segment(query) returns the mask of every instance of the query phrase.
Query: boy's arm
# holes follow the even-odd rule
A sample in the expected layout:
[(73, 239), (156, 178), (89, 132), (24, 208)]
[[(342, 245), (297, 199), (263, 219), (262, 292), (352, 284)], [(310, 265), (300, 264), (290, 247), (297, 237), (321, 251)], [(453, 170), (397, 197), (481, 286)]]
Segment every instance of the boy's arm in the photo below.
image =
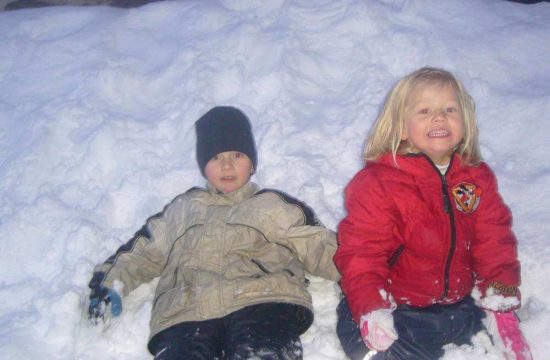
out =
[[(89, 285), (91, 288), (99, 285), (111, 289), (115, 289), (125, 295), (127, 294), (144, 282), (148, 282), (156, 276), (160, 275), (163, 263), (162, 256), (158, 253), (146, 224), (125, 244), (119, 247), (117, 251), (103, 263), (98, 265), (94, 269), (94, 276)], [(120, 281), (123, 285), (122, 290), (115, 286), (115, 281)]]
[(298, 255), (300, 261), (303, 263), (306, 270), (313, 275), (336, 281), (341, 277), (333, 261), (333, 257), (336, 251), (337, 245), (335, 232), (332, 231), (319, 224), (304, 224), (306, 225), (293, 226), (289, 228), (286, 237)]
[(271, 203), (273, 222), (277, 240), (274, 241), (290, 248), (292, 252), (296, 254), (299, 260), (304, 266), (305, 270), (313, 275), (336, 281), (341, 277), (333, 261), (337, 245), (335, 232), (328, 229), (321, 224), (313, 210), (303, 202), (281, 191), (270, 189), (264, 189), (259, 194), (267, 194), (267, 201)]
[[(171, 239), (175, 229), (171, 229), (171, 221), (174, 217), (175, 209), (174, 203), (178, 202), (177, 197), (174, 202), (167, 206), (164, 211), (149, 218), (144, 226), (125, 244), (120, 247), (116, 252), (103, 263), (95, 267), (93, 277), (89, 285), (92, 288), (99, 286), (109, 288), (126, 295), (141, 284), (149, 282), (154, 278), (160, 276), (171, 248)], [(122, 283), (122, 289), (114, 284), (118, 281)]]

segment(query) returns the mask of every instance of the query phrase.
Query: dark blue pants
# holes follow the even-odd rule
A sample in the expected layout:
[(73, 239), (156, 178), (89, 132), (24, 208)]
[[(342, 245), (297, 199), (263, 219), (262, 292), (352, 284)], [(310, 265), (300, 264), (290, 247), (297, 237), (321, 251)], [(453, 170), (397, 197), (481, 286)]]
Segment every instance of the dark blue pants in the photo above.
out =
[[(450, 305), (433, 305), (426, 308), (420, 308), (404, 305), (399, 305), (393, 313), (394, 323), (399, 338), (387, 351), (376, 354), (372, 359), (381, 360), (433, 360), (438, 359), (444, 354), (443, 345), (453, 343), (458, 345), (469, 344), (473, 335), (483, 329), (482, 320), (484, 314), (482, 310), (475, 305), (472, 297), (467, 297), (460, 302)], [(345, 353), (352, 360), (362, 360), (369, 350), (362, 339), (358, 325), (353, 320), (349, 307), (344, 297), (337, 308), (338, 317), (337, 333)]]
[(255, 358), (269, 360), (302, 359), (302, 346), (299, 336), (303, 331), (304, 320), (310, 326), (312, 318), (311, 311), (301, 306), (282, 303), (265, 303), (244, 308), (221, 318), (202, 321), (186, 322), (173, 326), (155, 336), (148, 346), (154, 356), (154, 360), (203, 360), (226, 359), (230, 360)]

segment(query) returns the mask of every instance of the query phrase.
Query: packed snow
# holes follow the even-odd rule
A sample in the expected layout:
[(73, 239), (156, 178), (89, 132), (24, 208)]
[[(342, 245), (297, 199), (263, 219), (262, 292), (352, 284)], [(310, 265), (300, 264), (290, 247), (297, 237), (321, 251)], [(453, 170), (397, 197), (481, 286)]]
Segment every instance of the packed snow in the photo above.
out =
[[(513, 212), (522, 269), (522, 326), (536, 360), (547, 359), (550, 353), (550, 261), (550, 167), (547, 156), (550, 139), (550, 2), (527, 5), (498, 0), (425, 1), (419, 0), (232, 0), (161, 1), (134, 10), (103, 7), (52, 7), (0, 13), (0, 234), (0, 358), (14, 360), (43, 359), (152, 359), (145, 348), (155, 283), (143, 285), (123, 300), (123, 315), (95, 328), (87, 319), (88, 282), (95, 264), (102, 262), (139, 229), (147, 217), (161, 210), (176, 195), (205, 182), (196, 167), (194, 121), (212, 106), (224, 104), (238, 106), (251, 118), (259, 151), (259, 168), (252, 180), (262, 186), (280, 189), (309, 203), (326, 226), (334, 230), (345, 214), (342, 190), (363, 164), (361, 154), (365, 136), (391, 86), (404, 75), (427, 64), (454, 71), (477, 101), (483, 156), (497, 174), (502, 194)], [(344, 359), (335, 331), (338, 290), (334, 283), (313, 277), (311, 284), (316, 316), (313, 326), (302, 337), (305, 359)], [(443, 359), (502, 359), (498, 350), (483, 333), (469, 346), (449, 346)]]

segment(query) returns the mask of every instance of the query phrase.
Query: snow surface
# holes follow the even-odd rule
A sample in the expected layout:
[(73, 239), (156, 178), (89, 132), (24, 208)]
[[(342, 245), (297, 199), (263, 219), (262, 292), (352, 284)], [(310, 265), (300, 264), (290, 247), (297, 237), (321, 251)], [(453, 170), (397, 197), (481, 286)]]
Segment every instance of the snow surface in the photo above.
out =
[[(168, 1), (130, 10), (104, 7), (53, 7), (0, 13), (0, 234), (0, 358), (14, 360), (43, 359), (152, 359), (145, 349), (154, 284), (143, 285), (124, 299), (124, 313), (105, 326), (91, 327), (86, 319), (87, 285), (94, 265), (104, 260), (131, 237), (148, 216), (160, 211), (172, 198), (192, 186), (205, 184), (195, 163), (194, 120), (214, 105), (229, 104), (241, 107), (252, 120), (259, 150), (259, 169), (253, 180), (262, 186), (279, 188), (309, 203), (328, 227), (334, 229), (345, 214), (342, 195), (345, 185), (362, 166), (361, 152), (364, 139), (389, 88), (402, 76), (424, 65), (444, 67), (460, 77), (477, 101), (483, 155), (499, 177), (501, 192), (514, 213), (523, 277), (522, 327), (537, 360), (550, 357), (550, 261), (550, 167), (547, 154), (550, 132), (550, 3), (526, 5), (497, 0), (426, 1), (418, 0), (258, 0)], [(302, 338), (306, 359), (343, 359), (335, 331), (337, 292), (333, 283), (313, 277), (312, 285), (316, 322)], [(450, 346), (444, 359), (501, 359), (487, 337), (479, 336), (472, 347)]]

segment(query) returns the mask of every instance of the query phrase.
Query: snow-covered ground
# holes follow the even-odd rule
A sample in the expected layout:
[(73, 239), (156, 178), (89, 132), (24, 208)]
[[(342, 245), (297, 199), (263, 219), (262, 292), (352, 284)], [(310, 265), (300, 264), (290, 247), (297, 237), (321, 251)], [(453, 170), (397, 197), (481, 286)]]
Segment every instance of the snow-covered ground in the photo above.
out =
[[(193, 122), (213, 105), (230, 104), (243, 108), (253, 123), (259, 150), (259, 168), (253, 180), (263, 186), (279, 188), (309, 203), (326, 225), (334, 230), (345, 213), (342, 196), (345, 185), (362, 166), (361, 153), (365, 136), (390, 86), (402, 76), (424, 65), (443, 67), (457, 73), (477, 101), (483, 155), (499, 176), (501, 191), (514, 214), (523, 274), (522, 326), (537, 360), (548, 359), (550, 352), (550, 261), (550, 166), (547, 153), (550, 141), (550, 3), (524, 5), (498, 0), (425, 1), (419, 0), (238, 0), (198, 1), (161, 2), (130, 10), (101, 7), (58, 7), (0, 13), (0, 235), (0, 358), (14, 360), (43, 359), (152, 359), (145, 349), (154, 283), (142, 286), (124, 300), (124, 313), (106, 326), (91, 327), (86, 318), (87, 284), (94, 265), (106, 259), (138, 229), (148, 216), (161, 210), (172, 198), (192, 186), (205, 184), (195, 164)], [(302, 337), (306, 359), (343, 359), (335, 331), (337, 292), (333, 283), (315, 278), (312, 282), (316, 319), (311, 329)], [(481, 336), (474, 347), (450, 348), (444, 359), (500, 359), (497, 351)]]

